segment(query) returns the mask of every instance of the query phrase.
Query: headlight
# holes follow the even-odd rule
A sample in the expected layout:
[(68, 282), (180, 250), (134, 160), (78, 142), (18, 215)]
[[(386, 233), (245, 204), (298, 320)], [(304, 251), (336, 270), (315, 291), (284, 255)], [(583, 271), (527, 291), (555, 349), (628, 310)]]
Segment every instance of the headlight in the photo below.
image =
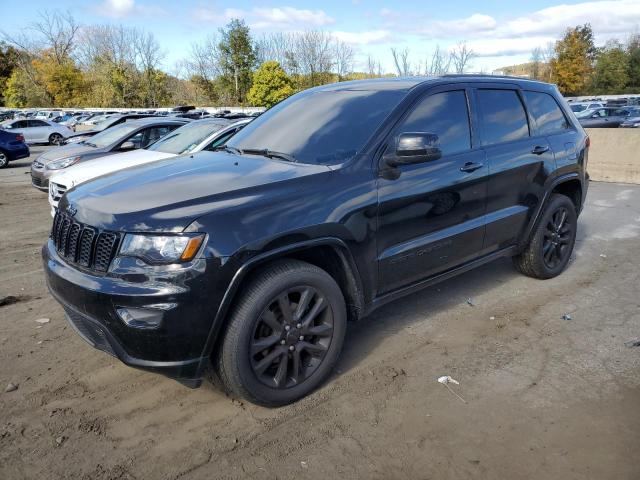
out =
[(161, 235), (126, 234), (120, 249), (120, 256), (131, 256), (140, 258), (144, 260), (148, 263), (168, 263), (180, 261), (188, 261), (194, 258), (200, 247), (204, 238), (204, 234), (190, 235), (175, 235), (177, 236)]
[(71, 157), (68, 157), (48, 163), (45, 167), (49, 170), (57, 170), (66, 168), (76, 163), (80, 160), (80, 156), (75, 156)]
[(66, 144), (77, 143), (81, 142), (90, 137), (87, 136), (79, 136), (75, 137), (71, 137), (67, 139), (66, 140), (65, 142)]
[(633, 127), (640, 127), (640, 122), (636, 123), (635, 124), (634, 122)]

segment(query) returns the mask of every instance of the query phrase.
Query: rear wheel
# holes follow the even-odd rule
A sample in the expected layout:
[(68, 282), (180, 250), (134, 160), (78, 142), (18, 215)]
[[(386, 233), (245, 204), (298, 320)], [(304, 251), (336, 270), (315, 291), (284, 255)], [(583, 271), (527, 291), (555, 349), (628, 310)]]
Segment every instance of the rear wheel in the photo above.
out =
[(520, 255), (514, 257), (514, 264), (521, 273), (536, 278), (545, 279), (557, 276), (567, 267), (575, 242), (577, 227), (577, 216), (574, 204), (568, 197), (560, 194), (553, 194), (545, 207), (539, 222), (528, 245)]
[(52, 133), (49, 137), (49, 144), (54, 145), (61, 145), (61, 144), (63, 140), (64, 139), (62, 135), (58, 133)]
[(0, 168), (4, 168), (9, 164), (9, 160), (7, 155), (4, 152), (0, 151)]
[(234, 394), (261, 405), (275, 407), (293, 402), (310, 393), (322, 383), (330, 373), (340, 353), (346, 329), (346, 308), (341, 290), (331, 276), (316, 266), (296, 260), (285, 260), (273, 264), (253, 279), (243, 291), (242, 297), (234, 309), (216, 359), (216, 370), (224, 386)]

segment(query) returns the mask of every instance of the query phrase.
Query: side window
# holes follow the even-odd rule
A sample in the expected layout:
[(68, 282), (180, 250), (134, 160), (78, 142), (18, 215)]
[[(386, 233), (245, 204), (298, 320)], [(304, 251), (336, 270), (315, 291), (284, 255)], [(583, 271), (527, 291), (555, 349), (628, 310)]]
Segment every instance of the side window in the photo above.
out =
[(438, 135), (442, 154), (447, 155), (471, 149), (471, 141), (469, 119), (465, 90), (457, 90), (433, 94), (421, 100), (405, 119), (396, 131), (396, 135), (406, 132), (416, 132), (433, 133)]
[(612, 117), (613, 116), (627, 116), (629, 115), (629, 111), (625, 109), (617, 109), (611, 112)]
[(238, 130), (234, 130), (224, 134), (212, 142), (203, 149), (203, 150), (210, 151), (215, 150), (215, 148), (226, 143), (237, 131)]
[(525, 91), (524, 96), (529, 110), (537, 125), (539, 134), (545, 135), (562, 132), (570, 127), (565, 116), (555, 100), (551, 95), (541, 92)]
[(145, 148), (158, 140), (165, 135), (171, 131), (175, 127), (167, 126), (160, 126), (156, 127), (152, 127), (144, 131), (145, 134), (141, 144), (141, 148)]
[(489, 145), (506, 142), (528, 137), (529, 133), (528, 123), (524, 108), (516, 91), (512, 90), (501, 90), (479, 89), (477, 93), (480, 123), (483, 133), (482, 145)]
[(15, 122), (12, 124), (12, 128), (19, 129), (26, 128), (28, 124), (26, 120), (22, 120)]
[(28, 122), (28, 126), (31, 127), (38, 127), (47, 126), (49, 125), (40, 120), (29, 120)]

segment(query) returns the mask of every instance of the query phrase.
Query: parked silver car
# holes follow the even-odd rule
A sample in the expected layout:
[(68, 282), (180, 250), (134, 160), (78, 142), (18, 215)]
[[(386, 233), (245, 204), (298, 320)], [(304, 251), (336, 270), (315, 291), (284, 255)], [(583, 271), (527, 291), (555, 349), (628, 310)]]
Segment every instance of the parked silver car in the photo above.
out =
[(60, 145), (62, 141), (71, 135), (73, 131), (67, 127), (47, 120), (33, 119), (19, 119), (6, 121), (0, 124), (0, 128), (23, 135), (26, 143), (47, 143), (53, 145)]

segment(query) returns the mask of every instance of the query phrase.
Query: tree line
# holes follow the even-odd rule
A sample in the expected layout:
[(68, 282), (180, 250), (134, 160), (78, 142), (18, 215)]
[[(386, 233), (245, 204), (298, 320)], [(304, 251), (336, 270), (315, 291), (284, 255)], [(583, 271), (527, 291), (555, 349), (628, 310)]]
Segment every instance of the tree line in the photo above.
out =
[[(243, 20), (235, 19), (192, 47), (184, 59), (177, 63), (174, 72), (168, 73), (161, 68), (164, 55), (154, 35), (136, 28), (108, 25), (79, 25), (70, 13), (44, 12), (37, 20), (15, 36), (0, 31), (0, 102), (6, 107), (161, 107), (181, 104), (270, 106), (300, 90), (332, 82), (385, 76), (436, 75), (468, 72), (477, 56), (463, 41), (447, 51), (438, 47), (421, 61), (412, 61), (409, 49), (390, 48), (390, 53), (395, 69), (395, 73), (384, 73), (379, 59), (368, 55), (364, 71), (354, 71), (354, 49), (349, 45), (333, 37), (330, 33), (316, 30), (291, 33), (273, 33), (255, 37)], [(619, 93), (640, 89), (640, 35), (632, 36), (625, 45), (615, 40), (600, 48), (594, 47), (592, 27), (585, 25), (570, 29), (554, 44), (534, 50), (527, 74), (533, 78), (556, 83), (564, 95)]]
[(543, 48), (539, 47), (533, 50), (527, 74), (532, 78), (557, 84), (561, 92), (567, 96), (577, 96), (611, 94), (640, 93), (640, 34), (632, 34), (624, 43), (617, 39), (611, 39), (601, 48), (595, 47), (593, 30), (589, 24), (567, 29), (561, 39)]

